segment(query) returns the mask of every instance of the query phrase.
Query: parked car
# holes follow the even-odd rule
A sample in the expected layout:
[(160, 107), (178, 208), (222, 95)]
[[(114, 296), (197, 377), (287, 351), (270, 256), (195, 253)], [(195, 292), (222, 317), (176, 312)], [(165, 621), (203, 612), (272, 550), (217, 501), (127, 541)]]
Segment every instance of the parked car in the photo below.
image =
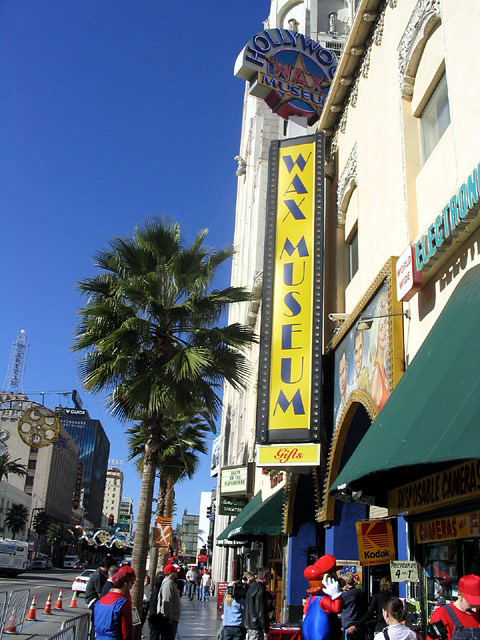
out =
[(81, 570), (86, 569), (86, 563), (83, 561), (78, 561), (74, 564), (73, 568), (76, 570)]
[(31, 566), (31, 570), (47, 570), (52, 568), (52, 562), (50, 558), (44, 554), (39, 553), (36, 558), (32, 561)]
[(86, 590), (86, 586), (90, 577), (94, 573), (95, 569), (86, 569), (79, 575), (75, 579), (72, 585), (72, 592), (76, 590), (78, 594), (83, 594), (84, 596)]

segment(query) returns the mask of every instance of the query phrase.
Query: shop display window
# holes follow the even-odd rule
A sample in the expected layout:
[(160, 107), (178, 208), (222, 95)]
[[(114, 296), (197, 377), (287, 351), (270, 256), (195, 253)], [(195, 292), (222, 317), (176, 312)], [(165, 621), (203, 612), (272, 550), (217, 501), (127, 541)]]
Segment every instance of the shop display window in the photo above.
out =
[(438, 606), (456, 600), (458, 593), (458, 580), (462, 575), (473, 573), (480, 575), (480, 538), (456, 540), (429, 545), (425, 545), (425, 563), (426, 589), (428, 605), (428, 616), (430, 617), (434, 609)]

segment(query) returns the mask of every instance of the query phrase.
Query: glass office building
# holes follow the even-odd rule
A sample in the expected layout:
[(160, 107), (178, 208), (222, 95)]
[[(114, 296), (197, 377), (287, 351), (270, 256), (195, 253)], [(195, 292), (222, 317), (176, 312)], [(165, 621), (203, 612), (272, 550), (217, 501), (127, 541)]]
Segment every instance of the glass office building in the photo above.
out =
[(85, 518), (96, 527), (101, 527), (102, 513), (110, 447), (110, 443), (100, 421), (89, 417), (88, 413), (85, 409), (61, 408), (56, 409), (62, 424), (79, 447), (78, 459), (83, 463), (83, 478), (82, 483), (83, 499), (82, 504), (85, 511)]

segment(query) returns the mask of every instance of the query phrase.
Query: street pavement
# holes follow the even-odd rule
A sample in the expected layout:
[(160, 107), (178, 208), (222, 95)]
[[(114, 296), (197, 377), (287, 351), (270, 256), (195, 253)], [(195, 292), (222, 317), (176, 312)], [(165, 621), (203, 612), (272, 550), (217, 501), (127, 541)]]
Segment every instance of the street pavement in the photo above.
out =
[(217, 597), (212, 597), (206, 602), (202, 602), (196, 599), (190, 601), (185, 597), (181, 597), (181, 615), (177, 632), (177, 640), (215, 640), (219, 626), (221, 622), (220, 615), (217, 611)]
[[(24, 589), (30, 589), (27, 613), (34, 595), (36, 595), (36, 621), (24, 621), (23, 627), (15, 637), (21, 640), (43, 640), (59, 630), (61, 625), (64, 620), (88, 611), (84, 603), (83, 596), (77, 596), (77, 608), (69, 608), (72, 597), (72, 584), (75, 578), (82, 571), (67, 569), (53, 569), (49, 571), (33, 571), (22, 574), (16, 578), (11, 578), (0, 577), (0, 591), (12, 591)], [(49, 592), (52, 592), (52, 615), (45, 615), (43, 612)], [(54, 608), (61, 588), (63, 591), (63, 611), (55, 611)], [(10, 637), (4, 634), (4, 638)]]
[[(0, 577), (0, 591), (11, 591), (24, 588), (30, 590), (28, 611), (33, 595), (37, 595), (36, 621), (25, 621), (22, 630), (15, 636), (10, 636), (21, 640), (43, 640), (59, 630), (63, 620), (87, 612), (83, 596), (77, 596), (77, 607), (70, 610), (69, 606), (72, 596), (71, 587), (75, 577), (82, 572), (60, 569), (52, 569), (51, 571), (33, 572), (23, 574), (14, 579)], [(185, 597), (181, 597), (181, 616), (177, 633), (177, 640), (215, 640), (221, 621), (217, 608), (217, 600), (214, 596), (207, 602), (202, 602), (196, 599), (190, 601)], [(50, 590), (52, 594), (52, 615), (44, 615), (43, 610)], [(63, 588), (63, 611), (54, 611), (55, 603), (61, 588)], [(144, 637), (148, 640), (149, 634), (148, 623), (143, 628)], [(10, 637), (4, 634), (4, 639)]]

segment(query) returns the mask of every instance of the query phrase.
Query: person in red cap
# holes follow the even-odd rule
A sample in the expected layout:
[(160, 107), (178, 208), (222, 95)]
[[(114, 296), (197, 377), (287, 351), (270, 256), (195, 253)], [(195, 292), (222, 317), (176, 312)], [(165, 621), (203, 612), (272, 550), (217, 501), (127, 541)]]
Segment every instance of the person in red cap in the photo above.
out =
[(428, 633), (429, 637), (438, 639), (443, 637), (443, 640), (464, 640), (467, 638), (480, 640), (480, 620), (478, 612), (480, 608), (480, 577), (473, 574), (462, 576), (458, 583), (458, 598), (453, 602), (437, 608), (432, 615)]
[(306, 603), (304, 610), (305, 617), (302, 623), (302, 633), (305, 640), (333, 640), (339, 635), (340, 627), (338, 616), (343, 607), (342, 593), (336, 575), (336, 559), (330, 554), (326, 554), (305, 569), (304, 574), (311, 586), (307, 591), (310, 595)]
[(133, 630), (132, 611), (130, 595), (130, 591), (136, 579), (135, 572), (130, 566), (124, 566), (117, 571), (112, 577), (113, 588), (98, 601), (94, 607), (94, 626), (97, 640), (133, 640)]
[(178, 567), (170, 563), (165, 566), (163, 570), (165, 577), (162, 584), (158, 599), (157, 612), (162, 614), (166, 617), (168, 624), (165, 629), (161, 629), (161, 640), (175, 640), (176, 633), (181, 611), (180, 596), (176, 583)]

